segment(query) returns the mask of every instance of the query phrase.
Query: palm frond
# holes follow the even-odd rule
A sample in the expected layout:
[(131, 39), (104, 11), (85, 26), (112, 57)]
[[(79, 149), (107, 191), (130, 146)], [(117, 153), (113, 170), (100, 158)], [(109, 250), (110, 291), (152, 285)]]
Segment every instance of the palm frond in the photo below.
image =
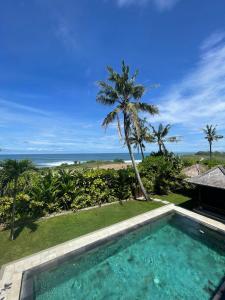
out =
[(145, 89), (143, 85), (135, 85), (132, 90), (132, 95), (134, 99), (139, 99), (143, 96)]
[(117, 116), (117, 125), (118, 133), (120, 141), (123, 139), (121, 127), (120, 120), (118, 112), (116, 118)]
[(225, 137), (222, 135), (216, 135), (215, 138), (216, 141), (223, 138)]
[(166, 138), (166, 141), (171, 143), (178, 142), (179, 142), (179, 140), (177, 136), (173, 136)]
[(172, 125), (168, 124), (164, 127), (163, 126), (161, 123), (162, 127), (161, 133), (162, 137), (166, 137), (164, 136), (168, 135), (169, 132), (171, 128), (171, 126)]
[(109, 124), (116, 120), (117, 116), (119, 113), (121, 109), (120, 107), (116, 107), (114, 110), (107, 115), (102, 124), (102, 126), (106, 128)]
[(114, 104), (115, 104), (116, 100), (116, 98), (115, 97), (111, 97), (104, 95), (103, 95), (99, 93), (97, 96), (96, 101), (104, 105), (108, 105), (110, 106)]
[(153, 105), (146, 103), (142, 102), (139, 102), (135, 103), (135, 105), (136, 109), (143, 112), (147, 112), (151, 114), (152, 115), (158, 114), (159, 112), (157, 107)]
[(209, 125), (207, 124), (205, 128), (202, 129), (202, 130), (205, 135), (205, 139), (207, 139), (210, 143), (214, 141), (218, 141), (218, 140), (223, 138), (223, 136), (221, 135), (217, 135), (216, 127), (218, 126)]

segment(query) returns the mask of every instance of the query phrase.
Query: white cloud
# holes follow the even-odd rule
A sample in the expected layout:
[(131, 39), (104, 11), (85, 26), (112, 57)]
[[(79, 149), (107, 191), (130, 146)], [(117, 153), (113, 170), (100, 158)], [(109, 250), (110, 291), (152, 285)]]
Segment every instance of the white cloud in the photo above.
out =
[(127, 6), (134, 5), (142, 6), (148, 4), (146, 3), (150, 3), (154, 4), (159, 11), (169, 10), (175, 6), (179, 0), (116, 0), (117, 4), (121, 7)]
[(203, 43), (201, 48), (203, 51), (211, 48), (217, 45), (222, 41), (225, 39), (225, 32), (221, 31), (217, 31), (219, 32), (216, 32), (209, 36)]
[(180, 124), (191, 129), (198, 129), (204, 127), (206, 123), (218, 124), (218, 129), (225, 129), (225, 124), (224, 120), (225, 112), (225, 43), (222, 38), (215, 38), (214, 34), (203, 43), (204, 47), (201, 47), (200, 59), (199, 62), (191, 72), (180, 81), (173, 85), (159, 100), (160, 115), (154, 118), (155, 121), (166, 122), (174, 124)]
[(55, 34), (58, 39), (66, 48), (70, 50), (74, 50), (78, 48), (78, 40), (74, 31), (69, 25), (66, 21), (66, 20), (60, 17), (58, 21), (58, 24), (56, 29)]
[(153, 1), (156, 6), (160, 11), (169, 10), (175, 6), (179, 0), (155, 0)]

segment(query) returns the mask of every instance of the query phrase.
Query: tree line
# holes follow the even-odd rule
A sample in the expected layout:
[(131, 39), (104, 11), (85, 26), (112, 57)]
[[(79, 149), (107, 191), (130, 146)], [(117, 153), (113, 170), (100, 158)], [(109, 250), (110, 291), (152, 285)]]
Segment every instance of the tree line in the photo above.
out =
[[(148, 125), (146, 119), (142, 119), (139, 114), (142, 113), (146, 113), (153, 116), (159, 113), (158, 109), (155, 105), (147, 103), (141, 101), (146, 89), (142, 84), (136, 83), (136, 80), (138, 73), (137, 69), (134, 74), (130, 74), (130, 67), (122, 61), (121, 73), (116, 72), (113, 68), (109, 66), (107, 67), (108, 77), (106, 81), (98, 81), (99, 89), (97, 97), (97, 102), (107, 106), (114, 106), (113, 110), (107, 114), (101, 126), (106, 127), (112, 122), (116, 122), (120, 139), (124, 140), (128, 150), (137, 179), (144, 197), (147, 201), (150, 199), (143, 184), (138, 168), (135, 162), (132, 146), (140, 151), (143, 159), (144, 157), (145, 142), (153, 142), (158, 144), (160, 154), (167, 155), (166, 142), (178, 142), (179, 138), (175, 136), (167, 137), (171, 127), (170, 123), (165, 126), (160, 123), (157, 129), (152, 125)], [(211, 125), (207, 125), (203, 130), (205, 137), (209, 142), (210, 154), (210, 161), (212, 157), (212, 144), (213, 142), (223, 138), (223, 135), (217, 135), (216, 126)]]

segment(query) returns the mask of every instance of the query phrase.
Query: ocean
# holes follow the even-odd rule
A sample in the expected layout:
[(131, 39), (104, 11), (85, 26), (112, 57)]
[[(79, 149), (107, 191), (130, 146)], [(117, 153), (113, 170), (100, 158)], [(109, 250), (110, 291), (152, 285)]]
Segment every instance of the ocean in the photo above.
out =
[[(18, 160), (27, 159), (31, 160), (37, 167), (53, 167), (58, 166), (65, 163), (70, 164), (74, 164), (74, 162), (78, 162), (82, 163), (93, 160), (102, 161), (112, 161), (115, 159), (121, 159), (127, 162), (130, 162), (130, 157), (128, 153), (86, 153), (82, 154), (81, 153), (77, 154), (0, 154), (0, 161), (7, 159), (14, 159)], [(135, 154), (135, 158), (138, 162), (142, 159), (140, 154)]]
[[(27, 159), (31, 160), (37, 167), (52, 167), (59, 166), (66, 163), (69, 164), (74, 164), (74, 162), (78, 162), (82, 163), (93, 160), (98, 161), (112, 161), (116, 159), (121, 159), (127, 162), (131, 162), (130, 157), (128, 153), (81, 153), (77, 154), (0, 154), (0, 161), (7, 159), (14, 159), (18, 160)], [(135, 159), (137, 162), (141, 162), (141, 154), (135, 153)], [(176, 153), (181, 155), (186, 153)], [(150, 153), (145, 153), (146, 156)]]

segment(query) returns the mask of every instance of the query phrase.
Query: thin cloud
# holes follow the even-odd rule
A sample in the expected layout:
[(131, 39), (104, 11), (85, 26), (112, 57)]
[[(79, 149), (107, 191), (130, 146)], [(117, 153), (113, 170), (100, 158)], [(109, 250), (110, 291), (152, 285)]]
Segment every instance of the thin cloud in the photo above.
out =
[[(193, 70), (179, 82), (178, 82), (167, 91), (163, 96), (158, 99), (159, 103), (160, 115), (154, 118), (155, 122), (168, 122), (174, 124), (179, 124), (190, 129), (201, 128), (207, 123), (218, 124), (218, 128), (225, 129), (224, 117), (225, 113), (225, 42), (221, 39), (218, 38), (216, 43), (215, 36), (211, 36), (203, 43), (204, 47), (200, 54), (199, 64)], [(214, 43), (210, 42), (214, 40)]]
[(0, 97), (0, 103), (2, 107), (7, 107), (11, 109), (20, 110), (29, 112), (42, 115), (44, 116), (48, 116), (50, 114), (46, 112), (46, 111), (35, 108), (31, 106), (24, 105), (14, 102), (10, 101)]
[(55, 31), (55, 34), (58, 39), (66, 48), (70, 50), (74, 50), (78, 48), (78, 41), (76, 35), (74, 31), (69, 25), (63, 18), (60, 18), (58, 22), (57, 27)]
[(72, 152), (103, 151), (101, 150), (115, 152), (120, 150), (120, 145), (116, 134), (110, 134), (106, 135), (97, 121), (87, 122), (83, 120), (76, 120), (64, 115), (52, 112), (47, 113), (37, 108), (24, 105), (11, 101), (0, 98), (0, 112), (2, 117), (0, 121), (1, 129), (0, 144), (3, 152), (12, 153), (58, 152)]
[(225, 32), (221, 31), (217, 31), (219, 32), (216, 32), (209, 36), (203, 43), (201, 47), (202, 50), (204, 51), (216, 46), (225, 39)]
[(172, 9), (180, 0), (116, 0), (117, 3), (119, 7), (130, 6), (130, 5), (143, 6), (149, 3), (153, 4), (159, 11), (163, 11)]

